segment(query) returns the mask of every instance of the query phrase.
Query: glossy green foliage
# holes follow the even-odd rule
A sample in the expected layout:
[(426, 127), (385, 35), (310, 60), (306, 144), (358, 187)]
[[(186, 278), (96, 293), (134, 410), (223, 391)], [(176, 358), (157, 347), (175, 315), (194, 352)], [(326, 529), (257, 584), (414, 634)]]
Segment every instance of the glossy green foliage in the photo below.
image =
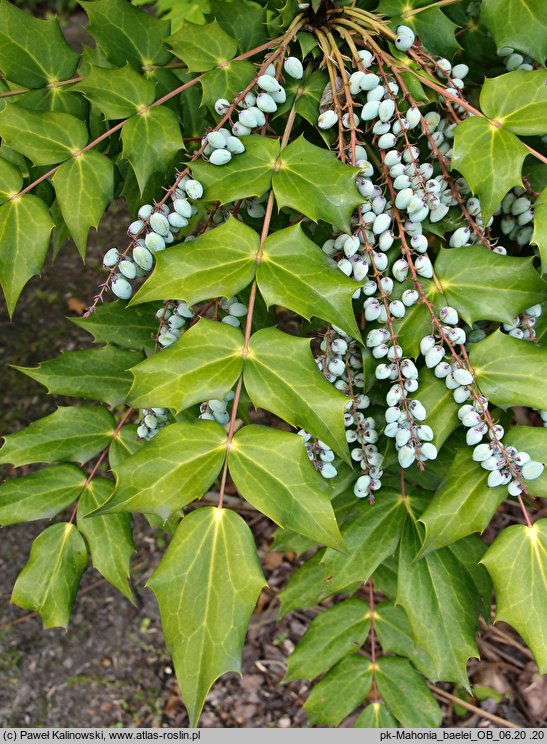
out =
[[(49, 394), (88, 398), (105, 402), (114, 406), (125, 400), (131, 383), (129, 368), (142, 359), (142, 354), (123, 350), (111, 345), (80, 351), (68, 352), (55, 359), (41, 363), (37, 368), (16, 367), (19, 371), (47, 387)], [(86, 383), (82, 386), (82, 378), (85, 374)]]
[(474, 117), (465, 120), (457, 128), (455, 133), (452, 166), (462, 173), (474, 193), (479, 196), (484, 217), (488, 220), (503, 197), (512, 187), (521, 185), (522, 181), (521, 171), (528, 150), (515, 134), (483, 118)]
[(67, 627), (81, 576), (87, 565), (87, 553), (84, 540), (74, 525), (69, 523), (59, 523), (48, 528), (37, 537), (33, 543), (27, 565), (19, 575), (13, 589), (11, 601), (22, 608), (39, 613), (45, 628), (59, 627)]
[[(183, 698), (190, 715), (190, 725), (196, 726), (207, 694), (212, 683), (222, 674), (229, 671), (240, 671), (242, 649), (247, 625), (260, 591), (265, 582), (256, 553), (252, 534), (243, 519), (233, 511), (208, 507), (197, 510), (183, 519), (164, 557), (148, 583), (158, 599), (167, 646), (170, 650), (179, 676)], [(214, 586), (208, 581), (211, 575), (215, 576)]]
[[(0, 0), (0, 277), (10, 315), (26, 282), (42, 270), (51, 239), (55, 259), (67, 238), (85, 259), (89, 230), (124, 215), (123, 198), (131, 215), (127, 238), (105, 246), (105, 279), (84, 318), (71, 318), (96, 344), (20, 370), (54, 395), (76, 399), (20, 431), (6, 434), (0, 464), (44, 466), (18, 472), (0, 487), (0, 526), (49, 519), (14, 587), (13, 602), (42, 616), (45, 627), (67, 626), (82, 572), (89, 565), (132, 602), (133, 513), (170, 539), (148, 584), (158, 600), (164, 634), (192, 726), (196, 726), (211, 685), (225, 672), (239, 672), (246, 630), (264, 582), (251, 530), (259, 522), (261, 551), (266, 517), (276, 524), (273, 549), (287, 554), (294, 570), (282, 587), (275, 575), (281, 615), (305, 609), (312, 621), (288, 660), (284, 682), (311, 681), (305, 708), (311, 726), (438, 727), (444, 720), (427, 681), (469, 687), (466, 663), (478, 655), (481, 616), (489, 619), (493, 600), (499, 619), (512, 624), (545, 669), (545, 529), (537, 499), (547, 498), (546, 449), (546, 285), (539, 270), (547, 265), (546, 173), (541, 138), (546, 134), (544, 48), (534, 0), (515, 0), (501, 13), (499, 0), (483, 0), (479, 27), (476, 5), (383, 0), (375, 6), (337, 1), (327, 14), (320, 0), (301, 6), (294, 0), (158, 1), (144, 11), (142, 0), (83, 0), (94, 44), (79, 55), (70, 50), (56, 21), (40, 21)], [(495, 517), (514, 498), (523, 522), (501, 530)], [(371, 78), (360, 79), (345, 30), (351, 30)], [(415, 44), (399, 29), (401, 23), (416, 32)]]
[[(156, 514), (165, 521), (179, 508), (204, 495), (219, 473), (225, 457), (225, 433), (217, 424), (210, 422), (198, 422), (194, 424), (176, 423), (166, 428), (155, 437), (152, 443), (121, 462), (115, 469), (117, 485), (113, 495), (101, 505), (100, 514), (106, 514), (121, 512), (138, 512)], [(185, 442), (185, 447), (181, 448), (181, 442)]]
[(510, 46), (528, 54), (543, 64), (547, 55), (547, 25), (545, 19), (541, 0), (516, 0), (508, 4), (501, 0), (484, 0), (481, 6), (481, 20), (492, 34), (498, 48)]
[(547, 582), (546, 577), (547, 555), (547, 524), (545, 519), (536, 522), (533, 526), (513, 525), (502, 532), (484, 555), (482, 561), (489, 571), (497, 593), (497, 605), (496, 620), (503, 620), (515, 627), (533, 651), (541, 674), (547, 671), (547, 643), (544, 620), (547, 609)]
[(250, 425), (238, 432), (234, 438), (228, 459), (229, 472), (240, 494), (257, 509), (269, 517), (280, 526), (288, 528), (317, 542), (332, 546), (338, 550), (344, 549), (329, 496), (329, 487), (309, 463), (301, 437), (286, 432)]

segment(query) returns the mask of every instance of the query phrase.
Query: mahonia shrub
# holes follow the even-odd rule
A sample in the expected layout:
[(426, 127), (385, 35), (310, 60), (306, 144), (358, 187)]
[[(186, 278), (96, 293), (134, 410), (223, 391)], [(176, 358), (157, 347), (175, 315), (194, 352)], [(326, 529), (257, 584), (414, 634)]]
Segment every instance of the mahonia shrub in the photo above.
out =
[[(40, 614), (45, 627), (66, 626), (88, 561), (129, 600), (133, 513), (167, 529), (171, 540), (148, 584), (158, 601), (165, 638), (192, 726), (197, 724), (209, 688), (222, 673), (239, 670), (247, 625), (265, 582), (249, 524), (225, 503), (226, 484), (277, 525), (274, 547), (304, 556), (281, 594), (281, 613), (322, 606), (288, 661), (286, 678), (316, 681), (305, 705), (311, 723), (335, 726), (361, 706), (355, 726), (438, 726), (442, 712), (426, 681), (442, 680), (468, 689), (467, 660), (476, 656), (480, 618), (505, 620), (525, 639), (543, 673), (546, 668), (547, 526), (540, 499), (546, 497), (547, 372), (544, 269), (547, 264), (546, 133), (546, 35), (539, 22), (540, 0), (449, 2), (374, 2), (211, 0), (200, 5), (160, 1), (154, 18), (124, 0), (82, 1), (96, 46), (77, 54), (68, 47), (55, 20), (39, 20), (0, 0), (0, 198), (0, 279), (10, 314), (29, 277), (40, 272), (53, 237), (53, 252), (70, 236), (84, 259), (87, 237), (114, 198), (124, 196), (133, 214), (126, 245), (109, 248), (104, 258), (105, 280), (79, 324), (93, 336), (95, 344), (21, 371), (55, 393), (95, 402), (63, 407), (4, 439), (0, 463), (41, 466), (0, 486), (0, 525), (53, 519), (35, 541), (13, 589), (12, 603)], [(487, 546), (480, 536), (505, 502), (520, 514)], [(292, 313), (291, 333), (278, 326), (278, 307)], [(272, 426), (253, 424), (255, 408), (268, 412)], [(201, 506), (204, 493), (216, 492), (216, 506)]]

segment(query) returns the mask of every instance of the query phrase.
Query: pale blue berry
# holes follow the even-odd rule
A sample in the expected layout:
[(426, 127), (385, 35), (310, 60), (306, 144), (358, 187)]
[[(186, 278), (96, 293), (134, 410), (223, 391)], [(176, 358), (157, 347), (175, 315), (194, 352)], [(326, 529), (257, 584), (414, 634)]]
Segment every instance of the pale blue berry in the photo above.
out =
[(118, 261), (119, 261), (120, 255), (117, 248), (111, 248), (105, 255), (103, 259), (103, 265), (107, 268), (111, 268), (117, 265)]
[(133, 290), (130, 284), (126, 279), (119, 275), (115, 275), (112, 280), (111, 287), (112, 291), (115, 295), (121, 299), (129, 299), (132, 295)]
[(284, 60), (283, 66), (285, 73), (291, 77), (298, 80), (303, 77), (303, 67), (301, 61), (295, 57), (289, 57)]
[(318, 119), (318, 127), (323, 130), (328, 129), (335, 125), (338, 121), (338, 117), (334, 110), (328, 110), (322, 113), (321, 113)]
[(232, 159), (232, 155), (230, 151), (226, 149), (217, 149), (210, 155), (209, 162), (214, 165), (219, 166), (225, 165)]

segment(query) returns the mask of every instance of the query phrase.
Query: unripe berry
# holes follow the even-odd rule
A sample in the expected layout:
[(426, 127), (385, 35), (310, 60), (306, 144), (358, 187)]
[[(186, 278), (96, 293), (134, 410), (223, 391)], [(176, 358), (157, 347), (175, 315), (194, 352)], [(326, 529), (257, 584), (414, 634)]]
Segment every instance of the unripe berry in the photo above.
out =
[(283, 64), (284, 70), (286, 74), (293, 78), (298, 80), (303, 77), (303, 67), (301, 61), (295, 57), (289, 57), (285, 59)]
[(132, 295), (133, 291), (131, 286), (128, 281), (119, 275), (115, 275), (112, 280), (111, 287), (112, 291), (115, 295), (121, 299), (129, 299)]
[(226, 149), (216, 149), (211, 155), (209, 159), (210, 163), (217, 166), (221, 166), (227, 164), (231, 160), (232, 154)]
[(338, 117), (336, 113), (332, 110), (328, 110), (319, 115), (318, 121), (318, 127), (324, 130), (328, 129), (335, 125), (338, 121)]

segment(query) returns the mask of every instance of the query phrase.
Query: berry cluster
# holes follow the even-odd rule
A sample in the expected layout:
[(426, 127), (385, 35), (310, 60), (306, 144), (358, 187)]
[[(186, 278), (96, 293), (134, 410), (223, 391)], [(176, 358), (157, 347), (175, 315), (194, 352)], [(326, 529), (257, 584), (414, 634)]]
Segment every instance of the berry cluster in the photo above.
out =
[(163, 428), (170, 423), (168, 410), (163, 408), (148, 408), (140, 410), (141, 418), (137, 430), (137, 436), (141, 439), (149, 441)]

